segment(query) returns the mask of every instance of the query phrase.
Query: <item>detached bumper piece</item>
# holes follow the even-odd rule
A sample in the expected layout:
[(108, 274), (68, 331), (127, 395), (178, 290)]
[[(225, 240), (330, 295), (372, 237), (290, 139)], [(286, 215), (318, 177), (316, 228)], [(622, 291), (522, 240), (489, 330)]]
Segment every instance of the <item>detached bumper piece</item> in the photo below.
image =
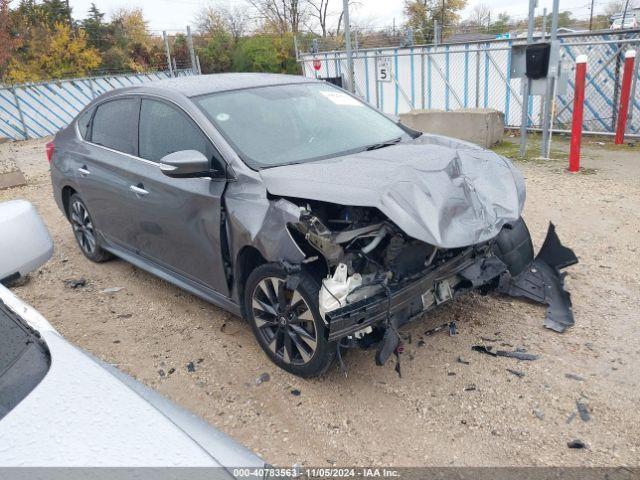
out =
[(519, 274), (513, 277), (506, 271), (501, 277), (498, 288), (498, 292), (514, 297), (523, 297), (548, 306), (544, 326), (558, 332), (562, 332), (574, 324), (574, 320), (570, 295), (564, 288), (564, 278), (565, 274), (559, 270), (578, 263), (578, 259), (572, 250), (562, 245), (555, 231), (555, 226), (550, 223), (546, 238), (538, 254), (531, 264)]

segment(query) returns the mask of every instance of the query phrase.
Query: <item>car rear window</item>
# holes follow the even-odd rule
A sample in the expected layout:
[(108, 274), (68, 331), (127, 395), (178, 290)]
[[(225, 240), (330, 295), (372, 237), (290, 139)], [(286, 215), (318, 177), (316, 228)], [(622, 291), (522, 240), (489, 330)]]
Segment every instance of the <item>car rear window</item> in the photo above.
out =
[(37, 386), (47, 373), (50, 365), (50, 355), (46, 345), (38, 333), (29, 327), (0, 300), (0, 420), (17, 405)]
[(79, 116), (77, 122), (79, 131), (82, 138), (86, 140), (88, 137), (88, 131), (92, 116), (95, 109), (89, 109), (83, 113)]
[(98, 106), (95, 114), (93, 118), (92, 127), (91, 142), (100, 145), (128, 154), (133, 155), (137, 155), (137, 127), (139, 112), (139, 99), (135, 98), (128, 98), (109, 101)]

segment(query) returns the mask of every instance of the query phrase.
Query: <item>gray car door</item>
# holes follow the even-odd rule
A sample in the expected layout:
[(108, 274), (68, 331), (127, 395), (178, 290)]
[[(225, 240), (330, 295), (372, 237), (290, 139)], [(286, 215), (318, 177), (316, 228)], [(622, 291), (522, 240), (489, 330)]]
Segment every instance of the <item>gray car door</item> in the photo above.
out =
[(218, 178), (169, 178), (162, 173), (158, 163), (164, 155), (183, 150), (198, 150), (211, 160), (212, 166), (222, 172), (223, 161), (211, 142), (199, 127), (177, 106), (161, 100), (143, 98), (139, 118), (139, 161), (130, 169), (129, 202), (127, 239), (137, 254), (190, 281), (208, 287), (228, 297), (229, 292), (222, 261), (221, 236), (221, 202), (226, 183), (223, 174)]
[(130, 184), (129, 171), (136, 162), (137, 148), (137, 133), (140, 104), (140, 97), (121, 97), (99, 104), (96, 108), (85, 136), (86, 140), (75, 156), (77, 168), (75, 172), (76, 182), (80, 195), (86, 204), (96, 227), (110, 243), (114, 243), (125, 248), (130, 248), (127, 242), (126, 232), (129, 215), (127, 192)]

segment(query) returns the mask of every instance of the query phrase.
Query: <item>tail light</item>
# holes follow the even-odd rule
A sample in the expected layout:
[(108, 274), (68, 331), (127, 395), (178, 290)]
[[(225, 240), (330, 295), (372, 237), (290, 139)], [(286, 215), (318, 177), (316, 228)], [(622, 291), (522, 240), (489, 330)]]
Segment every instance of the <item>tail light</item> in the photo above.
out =
[(51, 162), (55, 149), (55, 145), (53, 141), (51, 141), (46, 144), (45, 148), (48, 161)]

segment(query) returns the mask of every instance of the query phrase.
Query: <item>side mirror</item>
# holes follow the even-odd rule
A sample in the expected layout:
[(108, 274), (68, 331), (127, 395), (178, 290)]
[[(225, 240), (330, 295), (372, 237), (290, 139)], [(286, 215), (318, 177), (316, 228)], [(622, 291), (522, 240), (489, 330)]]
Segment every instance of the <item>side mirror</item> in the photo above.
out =
[(161, 166), (161, 170), (166, 176), (177, 178), (188, 178), (209, 176), (215, 173), (210, 167), (210, 162), (201, 152), (194, 150), (184, 150), (168, 154), (160, 160)]
[(0, 283), (7, 285), (36, 270), (51, 258), (53, 251), (53, 244), (46, 226), (31, 203), (24, 200), (11, 200), (0, 204)]

